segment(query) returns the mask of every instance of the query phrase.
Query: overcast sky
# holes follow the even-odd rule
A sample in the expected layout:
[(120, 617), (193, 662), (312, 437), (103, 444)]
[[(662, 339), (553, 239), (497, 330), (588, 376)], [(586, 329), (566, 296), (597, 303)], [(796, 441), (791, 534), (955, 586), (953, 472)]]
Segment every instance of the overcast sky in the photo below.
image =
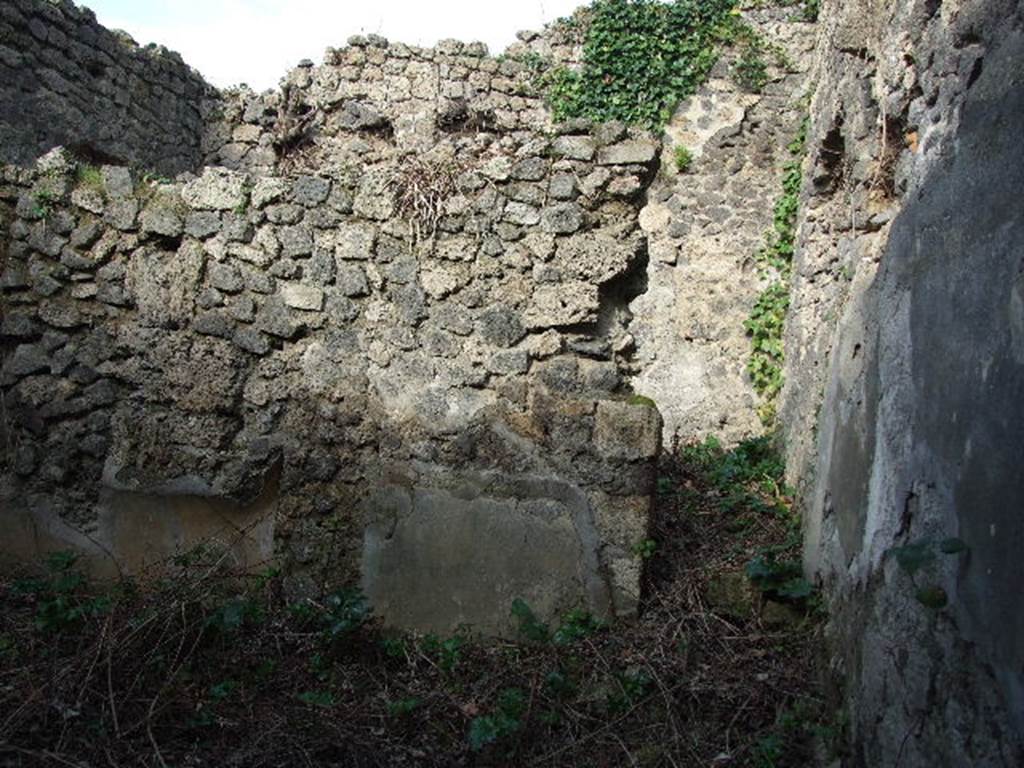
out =
[(542, 28), (543, 24), (566, 15), (588, 0), (437, 0), (428, 3), (411, 0), (372, 0), (352, 3), (347, 0), (84, 0), (106, 27), (124, 29), (142, 45), (155, 42), (177, 51), (212, 83), (221, 87), (245, 83), (258, 90), (274, 87), (287, 70), (305, 57), (320, 64), (326, 47), (342, 47), (350, 35), (376, 33), (395, 41), (428, 46), (444, 38), (486, 42), (495, 56), (514, 40), (517, 30)]

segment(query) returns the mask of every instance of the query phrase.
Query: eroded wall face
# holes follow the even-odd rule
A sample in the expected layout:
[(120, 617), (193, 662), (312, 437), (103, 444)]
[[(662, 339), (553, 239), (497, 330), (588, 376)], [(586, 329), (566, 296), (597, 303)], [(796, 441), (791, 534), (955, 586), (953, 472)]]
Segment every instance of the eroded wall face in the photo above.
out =
[(885, 9), (868, 4), (828, 6), (819, 52), (820, 84), (813, 111), (812, 165), (787, 343), (789, 366), (785, 409), (792, 472), (802, 475), (807, 569), (822, 578), (834, 601), (830, 630), (833, 670), (843, 682), (850, 724), (851, 766), (1013, 766), (1024, 762), (1024, 604), (1019, 587), (1024, 505), (1024, 358), (1020, 354), (1024, 227), (1019, 191), (1024, 180), (1024, 37), (1019, 3), (944, 3)]
[(0, 5), (0, 161), (29, 166), (39, 155), (61, 144), (94, 161), (134, 164), (168, 175), (195, 168), (201, 159), (201, 144), (206, 116), (216, 107), (217, 93), (175, 53), (153, 46), (140, 48), (125, 34), (108, 31), (97, 23), (92, 12), (67, 1), (11, 0)]
[[(485, 632), (508, 632), (512, 600), (521, 597), (549, 617), (581, 605), (606, 618), (633, 614), (639, 597), (641, 557), (662, 423), (654, 407), (629, 401), (621, 354), (627, 303), (641, 289), (647, 247), (637, 222), (644, 189), (657, 168), (658, 141), (618, 125), (540, 124), (541, 100), (528, 94), (528, 70), (519, 64), (516, 98), (503, 118), (490, 91), (476, 97), (461, 87), (470, 70), (437, 79), (438, 60), (456, 53), (430, 52), (436, 97), (409, 104), (382, 91), (329, 100), (340, 64), (294, 72), (308, 90), (277, 117), (313, 116), (297, 135), (270, 125), (273, 174), (249, 155), (248, 171), (214, 167), (172, 183), (146, 179), (114, 165), (81, 172), (60, 152), (49, 153), (31, 170), (7, 169), (3, 194), (10, 222), (3, 274), (5, 359), (1, 377), (7, 411), (4, 503), (27, 511), (23, 538), (44, 548), (89, 538), (94, 556), (133, 570), (212, 536), (245, 568), (273, 558), (285, 566), (296, 590), (330, 580), (361, 584), (382, 616), (395, 625), (446, 632), (465, 622)], [(360, 42), (337, 59), (379, 56), (407, 69), (410, 53)], [(501, 68), (476, 52), (476, 71)], [(261, 116), (272, 111), (270, 96), (256, 100)]]
[[(4, 392), (10, 411), (3, 496), (17, 507), (20, 554), (72, 545), (89, 552), (98, 570), (137, 569), (211, 538), (245, 569), (275, 558), (287, 566), (296, 590), (328, 579), (358, 582), (392, 623), (443, 631), (467, 622), (487, 631), (505, 632), (510, 601), (521, 596), (546, 616), (583, 603), (601, 616), (630, 615), (637, 606), (643, 540), (662, 422), (654, 409), (627, 401), (632, 391), (654, 396), (672, 423), (664, 442), (718, 433), (731, 442), (760, 431), (746, 368), (748, 349), (743, 324), (762, 278), (751, 262), (770, 217), (779, 167), (801, 118), (810, 26), (779, 9), (750, 13), (750, 22), (775, 46), (765, 93), (745, 93), (729, 76), (734, 51), (673, 121), (667, 145), (641, 131), (576, 121), (554, 127), (540, 91), (538, 62), (577, 65), (581, 55), (581, 27), (557, 24), (493, 59), (481, 45), (447, 41), (427, 50), (364, 37), (288, 73), (281, 90), (258, 95), (242, 89), (191, 103), (205, 116), (200, 150), (209, 166), (172, 184), (114, 165), (72, 166), (65, 155), (50, 154), (34, 169), (5, 171)], [(126, 141), (155, 114), (165, 124), (147, 149), (158, 153), (167, 134), (193, 124), (158, 111), (132, 123)], [(692, 149), (697, 161), (691, 176), (670, 171), (675, 142)], [(32, 11), (53, 26), (68, 16), (92, 25), (86, 13), (49, 6)], [(181, 169), (185, 154), (169, 165), (145, 152), (129, 159)], [(97, 147), (107, 153), (120, 137), (105, 133)], [(190, 132), (179, 148), (191, 158), (196, 147)], [(152, 89), (171, 109), (174, 89)]]

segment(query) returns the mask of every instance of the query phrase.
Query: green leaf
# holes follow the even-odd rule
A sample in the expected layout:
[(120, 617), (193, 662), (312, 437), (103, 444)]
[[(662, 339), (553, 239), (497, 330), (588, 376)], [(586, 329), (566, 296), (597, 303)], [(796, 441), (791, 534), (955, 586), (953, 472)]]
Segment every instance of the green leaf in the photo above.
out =
[(410, 714), (421, 705), (421, 700), (415, 697), (411, 697), (388, 703), (387, 707), (389, 715), (393, 717), (402, 717)]
[(519, 622), (518, 632), (528, 641), (540, 643), (547, 642), (550, 637), (550, 632), (547, 625), (539, 621), (527, 603), (519, 598), (515, 598), (511, 606), (511, 613)]
[(209, 689), (210, 696), (215, 700), (221, 701), (227, 699), (237, 687), (238, 683), (232, 680), (226, 680), (212, 685)]
[(912, 576), (923, 567), (927, 565), (935, 559), (935, 555), (929, 540), (890, 549), (896, 559), (897, 563), (908, 575)]
[(479, 751), (488, 745), (494, 743), (499, 738), (499, 730), (495, 718), (488, 716), (474, 718), (471, 723), (468, 738), (471, 750), (475, 751)]
[(939, 543), (939, 550), (944, 554), (950, 555), (963, 553), (969, 550), (968, 544), (959, 538), (948, 538)]
[(776, 591), (780, 596), (793, 599), (803, 599), (811, 595), (813, 591), (813, 585), (805, 579), (801, 578), (789, 579)]

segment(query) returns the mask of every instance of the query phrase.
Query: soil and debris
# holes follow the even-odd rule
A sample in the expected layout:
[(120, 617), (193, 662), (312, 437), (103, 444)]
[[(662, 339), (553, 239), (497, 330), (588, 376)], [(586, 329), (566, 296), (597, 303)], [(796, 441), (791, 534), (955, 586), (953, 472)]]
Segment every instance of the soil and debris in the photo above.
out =
[(714, 440), (681, 446), (664, 456), (650, 538), (637, 546), (649, 563), (641, 617), (636, 623), (606, 627), (579, 610), (554, 627), (541, 623), (524, 602), (513, 606), (523, 637), (517, 642), (395, 634), (376, 626), (359, 594), (342, 588), (314, 601), (288, 604), (275, 571), (243, 580), (225, 571), (215, 552), (197, 552), (173, 562), (174, 578), (139, 580), (103, 590), (88, 585), (67, 554), (52, 557), (43, 576), (8, 575), (0, 579), (0, 766), (345, 766), (640, 766), (770, 768), (818, 765), (838, 738), (817, 674), (823, 612), (817, 594), (798, 574), (798, 525), (792, 517), (780, 465), (763, 438), (726, 452)]

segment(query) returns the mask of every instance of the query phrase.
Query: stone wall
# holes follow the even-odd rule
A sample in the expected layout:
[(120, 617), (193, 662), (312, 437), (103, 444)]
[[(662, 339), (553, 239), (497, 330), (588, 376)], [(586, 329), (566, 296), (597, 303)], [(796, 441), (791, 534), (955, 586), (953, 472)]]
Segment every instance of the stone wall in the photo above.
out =
[(66, 0), (11, 0), (0, 5), (0, 161), (28, 165), (54, 146), (65, 145), (91, 161), (129, 163), (167, 174), (194, 169), (201, 159), (200, 146), (207, 114), (216, 108), (216, 91), (177, 54), (157, 46), (140, 47), (123, 32), (112, 32), (99, 25), (91, 11)]
[[(8, 168), (3, 196), (12, 219), (3, 282), (6, 355), (1, 382), (7, 409), (4, 502), (13, 506), (26, 549), (75, 543), (90, 548), (100, 565), (135, 568), (213, 535), (247, 568), (273, 557), (287, 568), (293, 589), (311, 589), (318, 580), (358, 580), (386, 621), (443, 632), (466, 622), (483, 631), (508, 631), (508, 606), (518, 596), (549, 617), (581, 604), (603, 617), (628, 616), (637, 610), (641, 564), (636, 545), (644, 539), (662, 423), (656, 409), (631, 400), (623, 364), (624, 308), (639, 288), (648, 252), (637, 222), (643, 193), (657, 167), (658, 141), (618, 125), (549, 124), (521, 62), (499, 62), (452, 43), (450, 53), (385, 54), (405, 74), (420, 58), (436, 62), (425, 71), (434, 98), (415, 101), (364, 88), (374, 78), (338, 79), (344, 64), (297, 68), (281, 94), (238, 99), (258, 106), (224, 115), (241, 119), (217, 154), (224, 164), (169, 184), (138, 177), (124, 167), (78, 168), (57, 150), (30, 171)], [(382, 55), (383, 41), (355, 41), (335, 62)], [(520, 97), (497, 89), (503, 68), (519, 79)], [(465, 58), (465, 67), (440, 75), (437, 60), (448, 55)], [(478, 92), (464, 86), (476, 72), (492, 85)]]
[(345, 48), (327, 50), (322, 66), (306, 60), (283, 77), (281, 89), (258, 94), (244, 88), (225, 92), (222, 112), (207, 128), (203, 144), (208, 164), (255, 171), (331, 165), (338, 169), (363, 159), (351, 150), (352, 135), (386, 137), (399, 151), (418, 152), (431, 149), (439, 140), (474, 133), (539, 133), (551, 129), (551, 118), (538, 87), (543, 70), (555, 64), (574, 66), (581, 56), (580, 28), (557, 22), (542, 34), (521, 33), (522, 40), (496, 59), (488, 55), (486, 45), (448, 40), (431, 49), (409, 46), (372, 35), (352, 37)]
[[(360, 581), (380, 614), (394, 623), (439, 631), (467, 621), (486, 631), (507, 631), (507, 605), (523, 596), (545, 617), (582, 602), (603, 617), (630, 615), (638, 603), (642, 542), (662, 421), (633, 391), (654, 396), (671, 421), (665, 442), (716, 433), (734, 441), (760, 431), (745, 370), (748, 348), (743, 323), (762, 281), (751, 261), (768, 224), (784, 150), (802, 118), (801, 95), (812, 28), (778, 8), (747, 14), (772, 51), (769, 83), (763, 94), (743, 93), (730, 78), (733, 53), (672, 122), (670, 144), (617, 124), (552, 123), (539, 86), (545, 67), (579, 64), (585, 16), (530, 34), (496, 59), (481, 45), (446, 41), (429, 50), (363, 36), (289, 72), (278, 91), (186, 94), (202, 124), (200, 151), (207, 166), (170, 183), (118, 166), (51, 152), (33, 170), (7, 168), (0, 208), (8, 227), (4, 290), (5, 499), (13, 505), (14, 550), (23, 555), (71, 544), (90, 553), (97, 570), (136, 569), (212, 537), (244, 568), (277, 558), (298, 590), (326, 580)], [(697, 161), (687, 176), (670, 170), (674, 145), (687, 144)], [(92, 24), (86, 13), (46, 4), (34, 12), (54, 24), (63, 14)]]
[(866, 1), (824, 4), (804, 206), (787, 336), (787, 381), (782, 410), (790, 474), (801, 487), (799, 501), (805, 518), (806, 569), (823, 581), (832, 599), (832, 670), (844, 686), (853, 766), (1007, 766), (1024, 764), (1024, 633), (1019, 560), (1022, 543), (1024, 362), (1021, 352), (1024, 213), (1019, 203), (1024, 157), (1019, 140), (1024, 112), (1024, 13), (1017, 2), (878, 3)]
[[(738, 51), (727, 51), (716, 65), (708, 82), (690, 99), (682, 101), (667, 128), (660, 174), (651, 187), (641, 219), (650, 249), (646, 290), (630, 304), (633, 386), (656, 401), (666, 420), (665, 443), (715, 436), (730, 444), (761, 433), (764, 428), (757, 415), (758, 398), (746, 369), (752, 347), (744, 324), (768, 278), (754, 259), (772, 225), (773, 204), (779, 193), (783, 166), (792, 159), (788, 149), (805, 116), (816, 27), (797, 18), (790, 7), (749, 10), (744, 17), (764, 42), (768, 81), (759, 93), (738, 86), (733, 73)], [(675, 169), (674, 154), (682, 146), (693, 156), (684, 173)]]

